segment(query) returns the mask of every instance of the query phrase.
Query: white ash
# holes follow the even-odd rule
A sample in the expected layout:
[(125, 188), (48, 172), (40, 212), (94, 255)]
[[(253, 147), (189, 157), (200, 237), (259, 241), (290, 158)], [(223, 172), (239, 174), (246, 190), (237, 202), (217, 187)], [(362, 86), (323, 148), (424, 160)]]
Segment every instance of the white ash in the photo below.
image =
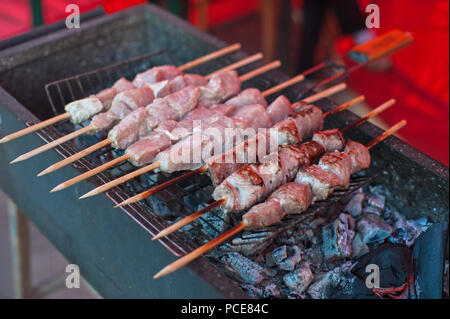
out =
[(283, 280), (286, 286), (291, 289), (292, 293), (296, 294), (300, 296), (302, 295), (304, 291), (308, 288), (309, 284), (313, 281), (314, 276), (310, 268), (310, 266), (308, 262), (304, 263), (298, 268), (294, 271), (290, 272), (283, 276)]

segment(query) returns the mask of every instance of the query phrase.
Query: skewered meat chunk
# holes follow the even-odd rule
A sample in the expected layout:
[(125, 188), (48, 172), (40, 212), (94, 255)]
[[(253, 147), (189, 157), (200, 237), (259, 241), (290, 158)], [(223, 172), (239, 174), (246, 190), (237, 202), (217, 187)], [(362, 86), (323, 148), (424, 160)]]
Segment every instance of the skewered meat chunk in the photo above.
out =
[(199, 133), (195, 133), (175, 144), (171, 147), (161, 152), (155, 157), (155, 161), (159, 162), (160, 164), (159, 170), (170, 173), (182, 170), (194, 170), (202, 165), (201, 155), (203, 150), (210, 141), (210, 137)]
[(321, 109), (313, 105), (306, 105), (299, 111), (295, 113), (292, 117), (294, 119), (298, 129), (301, 134), (301, 139), (303, 140), (312, 137), (314, 133), (323, 129), (323, 114)]
[(290, 101), (284, 96), (282, 95), (276, 99), (267, 107), (267, 111), (272, 121), (272, 123), (277, 123), (281, 121), (287, 117), (285, 116), (290, 116), (294, 114), (293, 110), (292, 110)]
[(157, 66), (136, 75), (135, 79), (133, 81), (133, 85), (136, 87), (144, 87), (161, 81), (174, 79), (176, 77), (183, 74), (177, 67), (169, 65), (165, 65), (161, 66)]
[(272, 124), (271, 120), (263, 105), (253, 104), (252, 105), (248, 105), (237, 110), (232, 116), (237, 119), (241, 120), (247, 123), (247, 126), (252, 128), (256, 130), (260, 128), (271, 128)]
[(155, 131), (139, 140), (138, 142), (134, 143), (127, 148), (126, 153), (130, 155), (130, 161), (133, 165), (137, 166), (141, 166), (147, 163), (151, 162), (156, 155), (163, 150), (168, 148), (172, 143), (169, 137), (166, 133), (162, 132), (157, 132)]
[(146, 108), (140, 108), (135, 111), (131, 113), (127, 116), (117, 125), (108, 133), (108, 138), (112, 139), (112, 143), (113, 147), (117, 148), (124, 149), (129, 145), (135, 141), (143, 137), (148, 134), (152, 127), (153, 123), (150, 121), (153, 117), (150, 117)]
[(279, 201), (273, 200), (268, 200), (260, 204), (256, 205), (248, 212), (242, 216), (243, 221), (246, 225), (246, 229), (254, 229), (266, 227), (274, 224), (280, 221), (285, 217), (285, 213)]
[(247, 229), (252, 229), (266, 227), (281, 221), (287, 214), (300, 214), (305, 211), (306, 211), (312, 202), (313, 195), (310, 186), (307, 184), (301, 184), (293, 182), (284, 185), (279, 188), (264, 202), (254, 206), (242, 217)]
[(97, 97), (94, 96), (74, 101), (70, 103), (65, 106), (65, 111), (69, 113), (70, 115), (71, 122), (75, 124), (79, 124), (88, 119), (93, 115), (101, 112), (104, 108), (102, 103)]
[(339, 152), (334, 152), (328, 153), (321, 158), (319, 162), (319, 166), (324, 169), (328, 170), (334, 174), (339, 178), (339, 182), (336, 188), (339, 189), (345, 189), (349, 187), (350, 178), (351, 174), (351, 160), (349, 155), (345, 153)]
[(222, 207), (225, 212), (241, 211), (258, 201), (264, 196), (265, 189), (263, 180), (257, 173), (252, 165), (244, 165), (231, 175), (218, 186), (214, 189), (213, 197), (216, 201), (225, 197), (226, 200)]
[(183, 74), (185, 75), (180, 75), (174, 78), (174, 79), (162, 81), (161, 83), (155, 83), (148, 86), (153, 89), (157, 98), (161, 98), (178, 91), (186, 87), (191, 86), (205, 86), (208, 84), (208, 80), (204, 77), (199, 75), (193, 74)]
[(314, 197), (314, 201), (318, 201), (325, 200), (328, 196), (332, 194), (336, 187), (339, 183), (339, 179), (336, 175), (325, 169), (324, 169), (317, 165), (312, 165), (305, 168), (300, 168), (295, 179), (295, 183), (305, 184), (309, 184), (312, 190)]
[(208, 118), (216, 114), (216, 112), (205, 107), (197, 107), (186, 115), (184, 118), (184, 120), (203, 120)]
[(154, 98), (153, 91), (147, 87), (136, 88), (122, 92), (116, 95), (109, 110), (105, 112), (95, 115), (91, 121), (91, 125), (93, 128), (90, 133), (95, 133), (100, 131), (104, 131), (109, 129), (120, 120), (133, 111), (140, 107), (144, 107), (153, 101)]
[(292, 117), (290, 117), (274, 125), (274, 129), (276, 129), (277, 130), (278, 142), (279, 145), (288, 144), (296, 144), (301, 142), (302, 140), (300, 131), (299, 131), (295, 121)]
[(331, 152), (344, 149), (345, 143), (344, 137), (342, 135), (341, 131), (338, 129), (332, 129), (328, 130), (321, 131), (314, 133), (312, 140), (317, 142), (323, 146), (326, 150), (327, 152)]
[(117, 94), (118, 93), (135, 88), (135, 86), (130, 81), (123, 77), (122, 77), (114, 83), (113, 88), (117, 90)]
[(114, 84), (111, 88), (107, 88), (99, 92), (96, 96), (102, 103), (104, 106), (104, 110), (108, 110), (111, 106), (114, 98), (118, 94), (124, 91), (130, 90), (135, 88), (133, 84), (125, 78), (122, 77), (114, 83)]
[(210, 107), (215, 104), (220, 103), (239, 93), (241, 88), (241, 82), (238, 75), (236, 71), (233, 70), (221, 72), (212, 76), (208, 82), (207, 86), (200, 86), (200, 91), (199, 106)]
[(268, 200), (278, 200), (283, 210), (286, 215), (293, 214), (300, 214), (308, 209), (312, 202), (313, 198), (313, 193), (309, 184), (302, 184), (291, 182), (283, 185), (276, 190), (271, 195)]
[(124, 78), (121, 78), (110, 88), (105, 89), (101, 91), (96, 95), (91, 96), (80, 100), (74, 101), (70, 103), (65, 106), (65, 111), (69, 113), (72, 123), (79, 124), (86, 120), (90, 118), (94, 115), (102, 111), (108, 110), (111, 106), (112, 101), (115, 95), (123, 91), (134, 88), (132, 84)]
[(241, 106), (238, 107), (238, 106), (231, 104), (215, 104), (208, 109), (216, 113), (220, 113), (224, 115), (229, 116), (236, 112), (238, 108), (243, 107)]
[(359, 171), (364, 170), (370, 167), (371, 161), (371, 157), (369, 151), (367, 147), (355, 141), (349, 140), (345, 148), (344, 152), (349, 155), (352, 163), (351, 168), (351, 172), (352, 174)]
[(248, 88), (250, 89), (246, 89), (241, 92), (236, 96), (228, 100), (225, 104), (238, 106), (238, 108), (244, 106), (244, 105), (257, 104), (264, 106), (266, 109), (267, 105), (267, 102), (265, 98), (261, 92), (257, 89), (253, 88)]

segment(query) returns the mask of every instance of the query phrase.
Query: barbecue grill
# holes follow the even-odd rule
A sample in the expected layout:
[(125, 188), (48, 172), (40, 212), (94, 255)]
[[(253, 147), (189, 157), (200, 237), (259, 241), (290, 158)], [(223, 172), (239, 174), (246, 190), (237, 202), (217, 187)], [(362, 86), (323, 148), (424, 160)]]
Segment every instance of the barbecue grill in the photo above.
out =
[[(74, 126), (66, 121), (6, 145), (0, 145), (1, 185), (5, 191), (60, 251), (73, 263), (80, 265), (81, 273), (104, 297), (208, 297), (244, 298), (249, 297), (212, 258), (200, 258), (185, 268), (157, 282), (151, 278), (154, 273), (172, 260), (172, 254), (180, 256), (222, 232), (224, 227), (231, 227), (233, 220), (226, 219), (218, 213), (198, 221), (189, 231), (173, 234), (161, 241), (163, 245), (151, 241), (151, 237), (167, 225), (167, 217), (185, 216), (206, 204), (213, 188), (207, 178), (200, 176), (173, 186), (139, 203), (114, 210), (111, 202), (119, 203), (127, 198), (173, 177), (160, 174), (146, 174), (110, 191), (105, 195), (81, 201), (76, 198), (91, 189), (129, 172), (132, 168), (128, 163), (122, 164), (58, 194), (48, 194), (48, 190), (60, 182), (121, 155), (120, 151), (105, 149), (94, 153), (71, 166), (43, 178), (34, 178), (37, 172), (60, 159), (99, 141), (100, 136), (85, 136), (57, 147), (55, 151), (39, 155), (33, 160), (9, 167), (8, 162), (32, 146), (53, 140), (74, 130)], [(24, 37), (22, 42), (14, 41), (0, 53), (0, 136), (62, 112), (65, 103), (95, 92), (110, 85), (122, 75), (129, 78), (151, 66), (166, 63), (178, 65), (226, 45), (152, 5), (144, 5), (109, 16), (92, 14), (81, 25), (80, 30), (55, 29), (55, 25), (31, 31), (38, 37)], [(367, 175), (353, 180), (351, 191), (373, 180), (389, 191), (389, 201), (409, 218), (427, 217), (431, 222), (448, 221), (448, 169), (396, 138), (392, 138), (372, 151), (373, 164)], [(272, 72), (245, 83), (245, 87), (256, 87), (263, 90), (288, 78), (280, 72)], [(206, 74), (245, 56), (241, 52), (197, 67), (193, 72)], [(381, 133), (380, 129), (370, 124), (365, 124), (350, 134), (351, 138), (365, 143)], [(328, 118), (326, 125), (330, 127), (342, 127), (355, 120), (356, 116), (348, 111)], [(311, 84), (304, 83), (295, 86), (284, 92), (291, 101), (298, 100)], [(289, 226), (289, 219), (281, 227), (264, 230), (270, 234), (260, 245), (266, 245), (280, 231)], [(326, 112), (337, 105), (328, 100), (317, 104)], [(235, 240), (220, 249), (234, 249)]]

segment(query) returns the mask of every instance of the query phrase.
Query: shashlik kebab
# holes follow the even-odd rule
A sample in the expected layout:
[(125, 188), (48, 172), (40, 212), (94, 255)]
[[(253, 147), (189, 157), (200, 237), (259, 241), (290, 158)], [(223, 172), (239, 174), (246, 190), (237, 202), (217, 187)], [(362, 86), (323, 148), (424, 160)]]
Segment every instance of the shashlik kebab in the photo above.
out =
[(341, 130), (337, 129), (332, 129), (315, 132), (311, 142), (307, 142), (302, 144), (284, 145), (279, 146), (277, 152), (269, 154), (258, 163), (248, 164), (244, 165), (226, 178), (216, 187), (212, 195), (216, 201), (163, 230), (152, 239), (157, 239), (167, 235), (184, 226), (215, 208), (219, 206), (227, 213), (235, 213), (248, 209), (256, 203), (261, 201), (281, 185), (293, 180), (298, 170), (302, 167), (311, 165), (318, 158), (326, 152), (343, 150), (345, 145), (343, 134), (351, 129), (364, 123), (384, 111), (395, 103), (395, 100), (389, 100), (367, 114), (363, 117)]
[[(180, 92), (186, 92), (191, 87), (204, 88), (201, 92), (201, 99), (206, 102), (213, 98), (217, 98), (224, 83), (233, 71), (226, 67), (225, 71), (212, 75), (211, 77), (192, 74), (179, 75), (172, 79), (163, 81), (165, 88), (161, 87), (161, 82), (155, 83), (160, 87), (158, 92), (149, 82), (144, 86), (142, 78), (138, 84), (140, 87), (124, 91), (115, 96), (110, 108), (104, 112), (99, 114), (98, 104), (95, 99), (92, 103), (86, 102), (89, 98), (74, 102), (68, 105), (76, 104), (71, 113), (72, 122), (81, 123), (96, 114), (89, 125), (69, 134), (17, 157), (17, 158), (10, 163), (25, 160), (81, 135), (87, 133), (93, 134), (102, 131), (108, 130), (131, 113), (143, 107), (162, 101), (171, 100), (170, 96), (175, 95)], [(275, 67), (276, 63), (275, 64), (262, 67), (252, 72), (265, 68)], [(172, 68), (169, 66), (162, 66), (159, 68)], [(150, 78), (149, 81), (153, 80), (155, 78)]]
[[(126, 152), (129, 156), (129, 160), (133, 165), (138, 166), (148, 165), (134, 172), (128, 174), (101, 186), (80, 197), (84, 198), (96, 195), (138, 176), (159, 167), (161, 163), (156, 159), (160, 153), (165, 152), (163, 156), (167, 161), (171, 153), (193, 142), (194, 136), (184, 136), (188, 133), (191, 134), (193, 130), (192, 122), (189, 122), (190, 126), (188, 130), (183, 130), (184, 135), (177, 135), (176, 139), (171, 139), (172, 132), (174, 132), (180, 127), (175, 125), (168, 129), (164, 128), (164, 132), (154, 132), (155, 135), (162, 134), (166, 135), (169, 130), (169, 135), (159, 139), (143, 139), (128, 147)], [(251, 104), (254, 102), (249, 100), (250, 104), (242, 106), (237, 110), (233, 110), (230, 116), (237, 122), (235, 126), (239, 129), (232, 133), (233, 143), (229, 143), (215, 148), (217, 138), (223, 145), (226, 138), (224, 130), (214, 136), (210, 137), (210, 143), (206, 140), (214, 151), (220, 148), (222, 153), (231, 147), (235, 147), (239, 140), (243, 140), (243, 136), (238, 136), (249, 132), (246, 128), (253, 128), (255, 131), (264, 128), (269, 128), (274, 124), (294, 113), (292, 106), (288, 99), (284, 96), (280, 96), (268, 106), (264, 99), (261, 99), (261, 104)], [(345, 84), (338, 87), (329, 89), (308, 98), (304, 103), (311, 103), (323, 98), (330, 96), (340, 90), (345, 88)], [(212, 128), (221, 128), (210, 121), (201, 123), (201, 130), (208, 130), (207, 126), (211, 124)], [(229, 106), (238, 104), (246, 101), (238, 101), (239, 96), (227, 102)], [(189, 168), (184, 165), (178, 169), (196, 169), (198, 165), (194, 164), (194, 166)], [(221, 122), (218, 117), (213, 115), (212, 120), (217, 122)], [(172, 145), (174, 140), (179, 142)], [(179, 141), (182, 137), (187, 138)], [(178, 123), (184, 128), (182, 123)], [(271, 94), (275, 91), (272, 89)], [(197, 152), (193, 149), (193, 153)]]
[[(149, 156), (159, 152), (162, 148), (171, 146), (173, 141), (181, 139), (192, 132), (197, 129), (194, 124), (196, 120), (202, 121), (202, 126), (206, 127), (219, 129), (252, 127), (256, 129), (261, 126), (264, 127), (270, 126), (270, 120), (268, 114), (265, 121), (257, 121), (257, 117), (251, 118), (243, 114), (256, 111), (261, 112), (266, 112), (267, 103), (265, 97), (278, 91), (302, 81), (304, 77), (299, 75), (262, 92), (257, 89), (251, 88), (243, 91), (223, 104), (216, 104), (208, 108), (201, 106), (191, 111), (185, 116), (184, 121), (179, 122), (169, 119), (160, 123), (156, 129), (145, 136), (139, 137), (137, 142), (128, 146), (123, 144), (126, 149), (126, 154), (85, 173), (75, 177), (55, 187), (51, 192), (60, 190), (79, 182), (123, 161), (130, 159), (142, 162), (146, 156), (150, 160)], [(129, 139), (130, 130), (123, 130), (123, 139)], [(182, 130), (182, 134), (175, 136), (176, 132)], [(134, 129), (134, 131), (139, 131), (139, 129)]]
[[(169, 80), (177, 75), (181, 74), (186, 70), (238, 50), (241, 48), (241, 44), (237, 43), (216, 51), (177, 67), (167, 66), (156, 66), (144, 72), (135, 79), (138, 86), (143, 81), (146, 83), (155, 83), (159, 81)], [(119, 78), (112, 87), (103, 90), (83, 102), (89, 105), (93, 103), (97, 106), (90, 109), (94, 110), (99, 109), (99, 113), (103, 109), (107, 110), (111, 105), (112, 99), (119, 93), (129, 89), (135, 88), (134, 84), (123, 78)], [(83, 99), (67, 104), (65, 113), (59, 115), (8, 135), (0, 139), (0, 143), (4, 143), (41, 129), (67, 119), (71, 119), (76, 124), (76, 116), (72, 118), (71, 112), (75, 111)]]
[(248, 212), (243, 215), (242, 222), (231, 229), (167, 266), (152, 278), (156, 279), (173, 272), (182, 267), (244, 229), (253, 229), (273, 225), (280, 221), (287, 215), (298, 215), (306, 211), (313, 202), (328, 198), (334, 190), (340, 188), (345, 189), (350, 182), (351, 174), (364, 170), (370, 167), (371, 158), (369, 150), (407, 124), (404, 119), (365, 146), (354, 141), (350, 141), (344, 151), (327, 153), (320, 158), (319, 165), (313, 165), (300, 170), (297, 174), (295, 182), (283, 185), (272, 194), (266, 202), (255, 206)]
[[(176, 178), (130, 198), (116, 206), (122, 206), (142, 200), (156, 192), (161, 190), (176, 182), (198, 173), (206, 173), (215, 185), (219, 184), (224, 177), (229, 175), (246, 163), (257, 160), (256, 154), (268, 154), (270, 145), (276, 143), (277, 145), (297, 143), (303, 139), (310, 138), (314, 132), (322, 128), (324, 115), (319, 107), (308, 104), (345, 89), (346, 85), (343, 83), (330, 88), (300, 102), (289, 105), (289, 103), (284, 104), (283, 112), (278, 111), (274, 112), (274, 116), (281, 120), (270, 128), (261, 132), (230, 149), (217, 155), (207, 154), (203, 161), (194, 163), (177, 161), (177, 162), (171, 160), (171, 154), (178, 152), (176, 147), (183, 147), (183, 144), (175, 145), (170, 149), (159, 153), (155, 158), (154, 162), (160, 171), (170, 173), (177, 171), (190, 170), (190, 172)], [(359, 98), (339, 107), (339, 111), (345, 109), (362, 100)], [(275, 132), (271, 142), (271, 132)]]

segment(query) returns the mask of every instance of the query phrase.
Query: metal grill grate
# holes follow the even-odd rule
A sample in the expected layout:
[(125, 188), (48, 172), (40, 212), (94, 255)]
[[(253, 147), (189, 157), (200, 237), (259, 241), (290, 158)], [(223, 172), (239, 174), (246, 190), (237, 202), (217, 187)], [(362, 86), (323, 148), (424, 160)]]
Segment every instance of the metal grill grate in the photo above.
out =
[[(182, 181), (140, 202), (121, 208), (152, 234), (156, 233), (172, 222), (184, 217), (201, 208), (210, 200), (213, 189), (212, 184), (206, 176), (197, 176), (187, 181)], [(111, 85), (114, 81), (123, 76), (132, 79), (136, 74), (156, 65), (155, 60), (163, 61), (163, 55), (166, 60), (157, 64), (173, 63), (165, 52), (159, 52), (140, 57), (77, 76), (50, 83), (46, 87), (47, 94), (53, 110), (57, 113), (64, 109), (64, 105), (69, 102), (87, 96)], [(210, 240), (239, 222), (241, 214), (237, 214), (233, 216), (225, 216), (219, 208), (196, 220), (189, 226), (185, 227), (179, 232), (170, 235), (170, 243), (162, 242), (172, 253), (179, 256)], [(369, 180), (365, 178), (352, 181), (350, 189), (345, 192), (338, 193), (328, 201), (316, 205), (300, 218), (289, 218), (277, 225), (255, 232), (245, 232), (240, 236), (241, 240), (251, 237), (262, 240), (260, 245), (266, 245), (280, 232), (297, 224), (309, 216), (315, 215), (320, 208), (325, 206), (329, 207), (334, 202), (365, 184)], [(168, 175), (150, 172), (140, 176), (109, 191), (107, 195), (114, 203), (118, 203), (145, 190), (160, 184), (180, 174)], [(87, 156), (73, 164), (80, 172), (84, 172), (122, 155), (123, 151), (106, 147)], [(65, 158), (100, 141), (106, 133), (101, 133), (95, 136), (85, 135), (57, 147), (56, 151)], [(126, 162), (117, 165), (90, 179), (96, 187), (122, 176), (136, 169), (130, 164)], [(67, 121), (37, 132), (44, 141), (49, 142), (71, 132), (75, 129), (79, 128)], [(264, 90), (273, 85), (270, 80), (261, 77), (245, 84)], [(220, 248), (231, 250), (237, 247), (232, 244), (226, 244)], [(270, 234), (269, 236), (259, 235), (261, 233)]]

